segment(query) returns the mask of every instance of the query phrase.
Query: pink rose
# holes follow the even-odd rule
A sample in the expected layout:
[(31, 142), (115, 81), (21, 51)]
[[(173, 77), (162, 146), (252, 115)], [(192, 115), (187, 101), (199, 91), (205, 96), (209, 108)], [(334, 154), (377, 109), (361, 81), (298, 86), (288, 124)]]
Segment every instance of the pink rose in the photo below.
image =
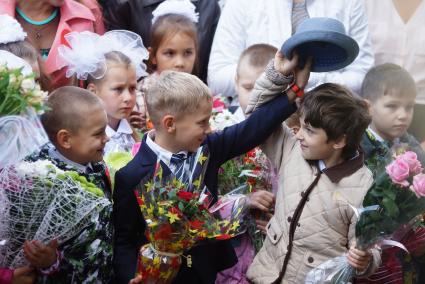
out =
[(398, 184), (405, 187), (409, 186), (409, 182), (406, 180), (409, 176), (409, 167), (408, 163), (401, 159), (397, 159), (394, 161), (386, 167), (386, 171), (387, 173), (390, 177), (393, 182), (393, 183)]
[(425, 197), (425, 174), (419, 174), (415, 176), (414, 175), (412, 186), (409, 188), (414, 191), (418, 198), (423, 197)]
[(213, 110), (217, 112), (221, 112), (225, 109), (226, 105), (225, 104), (221, 99), (220, 97), (214, 97), (213, 100)]
[(412, 151), (408, 151), (406, 152), (397, 158), (404, 160), (409, 166), (409, 171), (410, 169), (411, 174), (417, 174), (421, 173), (423, 169), (422, 168), (421, 163), (418, 161), (416, 153)]

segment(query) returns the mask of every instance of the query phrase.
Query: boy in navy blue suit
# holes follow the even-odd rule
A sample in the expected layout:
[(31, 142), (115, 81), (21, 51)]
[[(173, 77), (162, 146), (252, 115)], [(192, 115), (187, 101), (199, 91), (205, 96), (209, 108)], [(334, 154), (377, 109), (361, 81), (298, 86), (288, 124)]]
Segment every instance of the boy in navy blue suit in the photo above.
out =
[[(145, 223), (133, 190), (143, 180), (152, 176), (158, 158), (165, 167), (164, 175), (177, 174), (177, 166), (174, 162), (174, 155), (186, 156), (195, 151), (202, 145), (209, 148), (209, 160), (204, 181), (216, 202), (217, 199), (217, 176), (220, 165), (229, 160), (246, 152), (264, 142), (279, 125), (296, 110), (295, 100), (296, 94), (290, 89), (258, 109), (247, 120), (218, 132), (212, 133), (209, 124), (212, 108), (212, 100), (210, 92), (206, 85), (195, 76), (179, 72), (165, 71), (152, 86), (146, 96), (146, 103), (150, 117), (155, 127), (155, 131), (150, 132), (144, 137), (139, 151), (129, 164), (116, 173), (116, 188), (114, 194), (114, 212), (115, 238), (114, 267), (118, 283), (127, 283), (135, 276), (138, 252), (140, 248), (147, 241), (144, 235)], [(191, 249), (184, 256), (191, 255), (192, 265), (186, 263), (186, 257), (182, 257), (183, 263), (178, 274), (173, 283), (214, 283), (218, 272), (234, 265), (237, 260), (230, 243), (225, 241), (205, 243)], [(292, 74), (297, 64), (297, 55), (290, 61), (277, 56), (274, 64), (269, 64), (268, 76), (276, 76), (275, 68), (285, 75), (287, 85), (295, 79)], [(302, 70), (297, 70), (295, 77), (297, 85), (302, 88), (306, 85), (309, 75), (309, 66)], [(265, 199), (250, 202), (266, 203)], [(142, 283), (140, 279), (131, 283)]]

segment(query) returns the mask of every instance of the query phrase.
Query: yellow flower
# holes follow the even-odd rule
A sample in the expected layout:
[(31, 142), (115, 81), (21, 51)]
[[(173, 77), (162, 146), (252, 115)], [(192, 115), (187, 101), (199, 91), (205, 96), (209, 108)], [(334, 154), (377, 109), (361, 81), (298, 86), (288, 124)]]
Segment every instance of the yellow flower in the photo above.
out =
[(173, 212), (169, 212), (166, 214), (164, 215), (167, 216), (169, 219), (171, 224), (173, 224), (175, 221), (180, 220), (180, 219), (177, 214), (171, 213)]
[(201, 154), (198, 159), (198, 162), (202, 165), (207, 159), (206, 155), (205, 157), (201, 152)]
[(165, 280), (170, 278), (173, 271), (170, 269), (171, 270), (164, 271), (160, 273), (160, 277), (161, 279), (165, 279)]
[(154, 189), (154, 184), (150, 181), (149, 181), (145, 184), (145, 188), (146, 188), (148, 192)]
[(239, 225), (239, 221), (236, 221), (232, 224), (231, 229), (234, 231), (238, 228), (240, 224)]

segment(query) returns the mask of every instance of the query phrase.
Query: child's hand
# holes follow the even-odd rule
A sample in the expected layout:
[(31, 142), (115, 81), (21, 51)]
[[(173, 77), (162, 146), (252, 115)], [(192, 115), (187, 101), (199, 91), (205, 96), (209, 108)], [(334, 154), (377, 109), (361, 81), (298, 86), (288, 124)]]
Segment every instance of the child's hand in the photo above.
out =
[(295, 83), (300, 89), (304, 89), (308, 82), (311, 70), (311, 68), (313, 61), (312, 57), (309, 57), (306, 62), (303, 68), (301, 69), (300, 70), (297, 66), (295, 69)]
[(34, 269), (34, 268), (27, 266), (23, 267), (16, 268), (13, 272), (13, 276), (11, 284), (30, 284), (34, 282), (36, 275)]
[(129, 284), (140, 284), (144, 282), (142, 282), (142, 278), (141, 276), (137, 276), (137, 277), (130, 280)]
[(349, 264), (353, 267), (357, 269), (358, 271), (363, 272), (368, 266), (370, 262), (372, 257), (370, 252), (356, 249), (355, 247), (351, 247), (347, 255), (347, 259)]
[(270, 212), (274, 207), (275, 198), (273, 194), (267, 191), (263, 190), (260, 190), (255, 192), (251, 193), (247, 196), (247, 205), (249, 209), (258, 209), (264, 212)]
[(269, 221), (273, 216), (271, 213), (266, 213), (264, 214), (254, 215), (254, 217), (257, 229), (259, 229), (264, 235), (267, 233), (267, 229), (266, 227)]
[(129, 123), (130, 121), (131, 126), (142, 131), (144, 131), (147, 129), (146, 124), (146, 116), (144, 113), (137, 111), (132, 111), (129, 118)]
[(279, 72), (285, 76), (289, 76), (290, 75), (295, 71), (296, 67), (298, 64), (298, 55), (295, 51), (291, 60), (287, 59), (280, 51), (278, 51), (275, 56), (274, 61), (274, 69)]
[(58, 244), (57, 240), (52, 240), (47, 246), (38, 241), (34, 240), (32, 241), (26, 241), (24, 244), (24, 254), (26, 258), (30, 263), (34, 267), (41, 269), (47, 268), (51, 266), (55, 263), (57, 259), (57, 255), (56, 251), (57, 251)]

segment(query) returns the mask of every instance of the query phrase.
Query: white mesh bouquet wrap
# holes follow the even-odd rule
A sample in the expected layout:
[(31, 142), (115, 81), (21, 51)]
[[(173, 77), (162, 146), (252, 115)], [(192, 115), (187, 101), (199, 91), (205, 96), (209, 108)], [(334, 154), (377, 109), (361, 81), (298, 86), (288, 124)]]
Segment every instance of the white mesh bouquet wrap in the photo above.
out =
[(41, 124), (34, 110), (29, 108), (23, 115), (15, 115), (0, 117), (0, 169), (8, 165), (16, 163), (38, 149), (49, 141), (48, 137)]
[(67, 67), (66, 76), (70, 77), (75, 74), (79, 80), (87, 80), (89, 75), (96, 79), (100, 79), (105, 76), (107, 69), (105, 54), (114, 51), (118, 51), (129, 57), (136, 70), (137, 77), (147, 76), (146, 65), (143, 61), (148, 59), (149, 54), (147, 50), (144, 46), (141, 38), (138, 34), (124, 30), (116, 30), (108, 32), (101, 36), (97, 34), (88, 31), (80, 32), (72, 32), (64, 36), (69, 45), (62, 45), (57, 49), (62, 60), (58, 60), (58, 64), (60, 68)]
[(198, 23), (199, 13), (195, 12), (196, 8), (192, 2), (188, 0), (168, 0), (161, 3), (152, 13), (153, 15), (152, 24), (154, 24), (158, 19), (160, 17), (167, 14), (176, 14), (184, 16), (190, 19), (193, 23)]
[(75, 236), (87, 226), (92, 220), (96, 218), (101, 210), (111, 203), (103, 196), (103, 192), (77, 173), (70, 171), (65, 172), (55, 167), (49, 160), (39, 160), (35, 162), (23, 161), (0, 170), (0, 240), (3, 244), (0, 248), (0, 267), (16, 268), (27, 264), (22, 249), (24, 241), (34, 239), (46, 243), (56, 238), (60, 245)]

